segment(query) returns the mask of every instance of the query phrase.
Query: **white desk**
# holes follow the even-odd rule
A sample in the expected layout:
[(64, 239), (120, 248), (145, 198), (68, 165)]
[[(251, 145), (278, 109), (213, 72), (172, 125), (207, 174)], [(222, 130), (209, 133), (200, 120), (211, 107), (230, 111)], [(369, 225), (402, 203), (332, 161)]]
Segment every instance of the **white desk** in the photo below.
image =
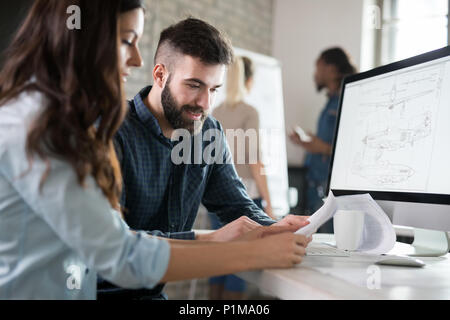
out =
[[(356, 257), (305, 256), (303, 262), (294, 268), (288, 269), (274, 269), (259, 271), (244, 272), (237, 275), (241, 278), (258, 286), (262, 291), (282, 299), (417, 299), (450, 299), (450, 255), (433, 258), (419, 258), (427, 264), (424, 268), (374, 265), (376, 257), (364, 255)], [(311, 246), (323, 242), (334, 242), (333, 235), (315, 234)], [(397, 243), (393, 251), (401, 251), (404, 244)], [(373, 286), (378, 278), (380, 289), (368, 289)]]

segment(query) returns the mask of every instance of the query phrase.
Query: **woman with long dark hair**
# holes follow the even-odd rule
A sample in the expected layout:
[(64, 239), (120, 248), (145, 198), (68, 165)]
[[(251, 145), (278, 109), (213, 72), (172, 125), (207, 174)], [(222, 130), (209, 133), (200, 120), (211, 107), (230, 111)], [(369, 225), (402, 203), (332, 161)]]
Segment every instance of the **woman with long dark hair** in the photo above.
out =
[[(120, 216), (119, 199), (121, 188), (120, 170), (113, 147), (112, 138), (122, 121), (126, 112), (122, 91), (122, 79), (127, 76), (127, 66), (141, 63), (135, 53), (125, 62), (123, 51), (135, 50), (125, 34), (121, 19), (130, 10), (141, 10), (134, 5), (140, 1), (114, 0), (36, 0), (23, 24), (8, 50), (5, 65), (0, 76), (0, 299), (94, 299), (97, 274), (117, 285), (128, 288), (153, 288), (158, 283), (237, 272), (250, 269), (274, 267), (288, 267), (301, 261), (307, 239), (291, 233), (278, 233), (289, 228), (261, 228), (232, 243), (193, 243), (161, 240), (139, 232), (131, 232)], [(69, 6), (76, 6), (80, 13), (80, 28), (68, 29)]]

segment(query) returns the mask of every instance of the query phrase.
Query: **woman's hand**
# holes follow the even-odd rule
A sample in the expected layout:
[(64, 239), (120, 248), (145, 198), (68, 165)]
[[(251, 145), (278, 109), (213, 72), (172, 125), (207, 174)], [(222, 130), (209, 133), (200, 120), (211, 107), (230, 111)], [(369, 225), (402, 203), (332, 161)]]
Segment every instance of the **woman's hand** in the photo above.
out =
[(289, 232), (285, 232), (279, 234), (271, 235), (255, 241), (257, 245), (255, 252), (260, 261), (261, 268), (289, 268), (301, 263), (306, 252), (306, 248), (309, 242), (308, 238), (302, 235), (296, 234)]

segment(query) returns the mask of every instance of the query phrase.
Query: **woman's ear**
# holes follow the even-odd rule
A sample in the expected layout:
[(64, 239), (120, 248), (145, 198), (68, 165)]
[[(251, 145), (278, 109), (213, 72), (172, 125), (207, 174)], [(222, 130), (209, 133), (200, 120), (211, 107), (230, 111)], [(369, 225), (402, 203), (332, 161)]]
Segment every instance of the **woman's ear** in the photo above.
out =
[(167, 68), (162, 64), (156, 64), (153, 70), (153, 75), (154, 85), (158, 86), (159, 88), (163, 89), (164, 86), (169, 74)]

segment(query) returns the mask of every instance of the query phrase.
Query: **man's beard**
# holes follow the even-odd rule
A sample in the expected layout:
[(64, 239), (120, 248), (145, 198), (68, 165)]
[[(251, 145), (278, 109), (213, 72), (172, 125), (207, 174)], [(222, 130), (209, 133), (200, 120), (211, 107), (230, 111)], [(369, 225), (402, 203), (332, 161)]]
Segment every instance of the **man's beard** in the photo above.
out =
[[(192, 135), (196, 135), (202, 130), (203, 124), (207, 116), (201, 107), (197, 107), (188, 105), (178, 106), (170, 90), (168, 81), (161, 94), (161, 101), (164, 113), (166, 118), (171, 126), (175, 129), (185, 129), (189, 131)], [(195, 113), (201, 113), (202, 115), (200, 120), (192, 120), (183, 118), (183, 113), (188, 111)]]

